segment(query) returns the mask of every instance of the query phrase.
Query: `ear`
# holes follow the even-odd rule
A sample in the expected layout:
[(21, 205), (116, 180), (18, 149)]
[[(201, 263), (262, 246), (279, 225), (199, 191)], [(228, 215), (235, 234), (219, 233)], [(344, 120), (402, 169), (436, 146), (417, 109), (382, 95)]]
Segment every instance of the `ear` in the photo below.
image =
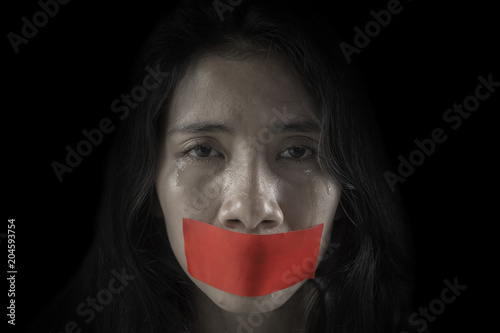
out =
[(157, 192), (156, 187), (154, 187), (152, 192), (151, 205), (151, 212), (155, 218), (163, 218), (163, 211), (162, 211), (158, 196)]

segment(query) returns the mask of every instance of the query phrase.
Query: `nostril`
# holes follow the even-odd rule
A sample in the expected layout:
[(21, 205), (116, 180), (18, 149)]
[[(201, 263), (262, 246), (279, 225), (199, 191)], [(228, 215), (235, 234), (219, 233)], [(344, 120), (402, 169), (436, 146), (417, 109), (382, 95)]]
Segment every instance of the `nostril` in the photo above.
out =
[(241, 224), (241, 221), (238, 219), (227, 219), (225, 222), (225, 226), (230, 228), (234, 228), (239, 227), (237, 226)]
[[(243, 228), (248, 230), (246, 231), (251, 230), (247, 227), (251, 224), (246, 223), (243, 221), (239, 219), (227, 219), (223, 222), (224, 226), (230, 229), (238, 229)], [(279, 221), (270, 219), (266, 219), (268, 220), (261, 220), (260, 223), (255, 224), (254, 228), (252, 228), (252, 230), (259, 225), (264, 229), (271, 229), (276, 227), (280, 225)]]
[(280, 225), (281, 223), (277, 220), (263, 220), (262, 219), (261, 224), (264, 228), (274, 228)]

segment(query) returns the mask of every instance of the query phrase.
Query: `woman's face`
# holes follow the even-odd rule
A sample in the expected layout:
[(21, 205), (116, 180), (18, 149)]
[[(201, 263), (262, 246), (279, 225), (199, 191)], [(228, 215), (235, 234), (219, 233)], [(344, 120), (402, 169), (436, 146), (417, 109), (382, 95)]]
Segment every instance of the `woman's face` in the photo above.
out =
[(286, 289), (258, 297), (245, 297), (231, 294), (212, 287), (194, 278), (188, 273), (184, 247), (182, 219), (187, 218), (205, 222), (221, 228), (243, 233), (270, 234), (305, 229), (324, 223), (324, 227), (318, 264), (328, 244), (341, 191), (335, 180), (320, 171), (316, 153), (320, 125), (314, 111), (315, 106), (312, 99), (300, 81), (289, 68), (276, 59), (257, 55), (231, 61), (213, 54), (199, 60), (196, 66), (180, 82), (168, 112), (162, 157), (156, 187), (170, 243), (180, 265), (197, 286), (218, 306), (230, 312), (245, 313), (262, 310), (262, 303), (269, 312), (282, 305), (303, 285), (304, 281)]

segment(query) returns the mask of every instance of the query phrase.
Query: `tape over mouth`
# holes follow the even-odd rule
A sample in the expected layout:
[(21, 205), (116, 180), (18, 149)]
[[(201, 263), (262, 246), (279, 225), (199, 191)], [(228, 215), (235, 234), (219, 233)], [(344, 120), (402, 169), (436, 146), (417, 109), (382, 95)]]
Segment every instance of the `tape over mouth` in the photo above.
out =
[(263, 296), (292, 286), (304, 280), (314, 278), (321, 244), (321, 239), (324, 223), (320, 224), (311, 228), (281, 233), (261, 235), (240, 233), (224, 229), (196, 220), (183, 218), (183, 227), (184, 247), (187, 263), (187, 268), (192, 277), (213, 287), (239, 296), (254, 297)]

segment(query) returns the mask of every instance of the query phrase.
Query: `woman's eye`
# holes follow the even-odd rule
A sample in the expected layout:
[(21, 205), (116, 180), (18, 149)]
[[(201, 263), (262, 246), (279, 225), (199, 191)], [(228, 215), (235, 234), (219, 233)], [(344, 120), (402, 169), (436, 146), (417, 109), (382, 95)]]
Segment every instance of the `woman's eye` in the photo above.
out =
[(313, 154), (313, 150), (303, 146), (294, 146), (288, 148), (280, 154), (280, 157), (285, 157), (297, 159), (302, 159), (309, 156)]
[(217, 151), (209, 146), (205, 145), (196, 145), (196, 146), (192, 148), (185, 152), (185, 154), (188, 154), (192, 156), (204, 158), (203, 157), (217, 156), (219, 155)]

